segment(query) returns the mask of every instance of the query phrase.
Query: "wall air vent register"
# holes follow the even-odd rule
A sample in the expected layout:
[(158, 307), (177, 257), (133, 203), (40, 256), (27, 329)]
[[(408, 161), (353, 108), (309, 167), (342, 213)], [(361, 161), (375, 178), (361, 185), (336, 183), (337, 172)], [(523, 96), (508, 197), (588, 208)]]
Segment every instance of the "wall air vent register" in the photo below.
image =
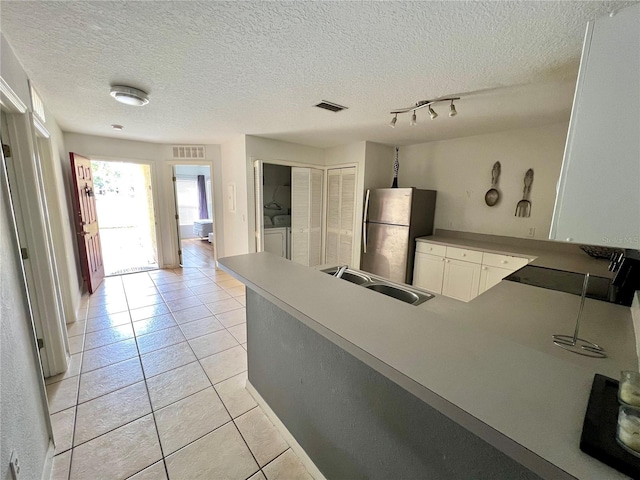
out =
[(205, 160), (205, 146), (187, 145), (172, 145), (172, 151), (173, 159), (177, 159), (182, 160), (186, 159), (195, 160)]

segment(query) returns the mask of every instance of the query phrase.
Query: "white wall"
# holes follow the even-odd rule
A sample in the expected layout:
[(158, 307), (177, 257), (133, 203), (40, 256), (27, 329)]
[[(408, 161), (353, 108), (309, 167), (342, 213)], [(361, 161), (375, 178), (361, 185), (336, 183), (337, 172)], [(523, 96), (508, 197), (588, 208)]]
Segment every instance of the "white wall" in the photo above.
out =
[[(49, 447), (48, 413), (41, 397), (43, 382), (33, 331), (33, 327), (24, 295), (23, 273), (18, 258), (19, 247), (14, 232), (14, 227), (7, 189), (3, 180), (0, 191), (0, 305), (0, 480), (11, 480), (8, 464), (13, 450), (18, 455), (22, 467), (21, 478), (38, 479), (42, 477), (46, 467)], [(25, 104), (29, 104), (29, 92), (27, 86), (27, 77), (4, 37), (0, 35), (1, 49), (0, 74)]]
[(393, 179), (393, 166), (395, 155), (394, 147), (389, 146), (372, 142), (366, 142), (365, 159), (364, 189), (388, 188), (391, 187)]
[[(531, 128), (432, 142), (400, 148), (399, 186), (438, 190), (435, 224), (435, 228), (517, 237), (527, 237), (530, 228), (535, 228), (535, 238), (544, 239), (548, 238), (568, 126), (567, 122)], [(522, 198), (525, 172), (532, 167), (535, 174), (530, 196), (532, 204), (531, 216), (526, 218), (514, 217), (517, 202)], [(499, 203), (492, 208), (485, 204), (484, 195), (491, 186), (491, 170), (495, 161), (500, 161), (502, 169), (498, 188), (502, 195)]]
[[(237, 136), (221, 145), (221, 172), (223, 196), (222, 206), (223, 232), (223, 249), (219, 251), (219, 257), (243, 254), (255, 250), (253, 231), (254, 221), (248, 222), (248, 192), (253, 196), (252, 180), (253, 170), (247, 168), (247, 156), (244, 136)], [(231, 187), (235, 187), (235, 202), (229, 196)], [(233, 202), (236, 206), (232, 212)]]
[[(131, 161), (140, 161), (151, 164), (156, 187), (154, 194), (154, 200), (156, 208), (157, 228), (162, 249), (162, 267), (178, 266), (176, 231), (175, 226), (175, 211), (172, 179), (172, 165), (177, 164), (194, 164), (194, 161), (171, 161), (171, 145), (127, 140), (115, 138), (69, 133), (64, 133), (65, 147), (69, 152), (73, 152), (96, 159)], [(205, 145), (205, 154), (214, 175), (213, 188), (214, 217), (222, 217), (222, 194), (218, 180), (215, 178), (216, 164), (220, 162), (220, 147), (216, 145)], [(224, 228), (216, 219), (216, 235)]]

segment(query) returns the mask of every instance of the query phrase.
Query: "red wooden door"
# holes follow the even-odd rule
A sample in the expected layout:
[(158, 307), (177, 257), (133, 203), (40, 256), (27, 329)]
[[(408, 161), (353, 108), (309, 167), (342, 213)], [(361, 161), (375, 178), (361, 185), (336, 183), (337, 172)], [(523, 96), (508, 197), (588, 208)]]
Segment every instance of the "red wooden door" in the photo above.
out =
[(83, 274), (88, 286), (89, 292), (93, 294), (104, 278), (104, 269), (96, 209), (91, 163), (89, 159), (74, 153), (70, 153), (71, 164), (73, 175), (74, 197), (76, 210), (77, 230)]

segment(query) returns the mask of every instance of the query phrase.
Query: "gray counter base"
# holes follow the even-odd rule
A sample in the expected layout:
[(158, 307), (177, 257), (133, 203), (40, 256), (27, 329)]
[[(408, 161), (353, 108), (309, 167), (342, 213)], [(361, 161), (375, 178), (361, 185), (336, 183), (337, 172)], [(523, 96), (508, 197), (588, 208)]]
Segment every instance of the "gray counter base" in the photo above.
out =
[(540, 477), (450, 419), (253, 291), (247, 288), (248, 374), (250, 382), (327, 479), (451, 479), (536, 479)]

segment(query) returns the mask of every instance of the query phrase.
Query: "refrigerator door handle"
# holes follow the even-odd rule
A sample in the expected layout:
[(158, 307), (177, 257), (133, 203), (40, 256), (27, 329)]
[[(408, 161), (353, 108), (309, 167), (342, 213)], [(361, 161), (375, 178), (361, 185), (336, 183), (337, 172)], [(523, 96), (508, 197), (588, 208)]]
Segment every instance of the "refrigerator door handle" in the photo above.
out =
[(370, 192), (369, 188), (366, 193), (364, 209), (363, 218), (363, 253), (367, 253), (367, 221), (369, 204)]

